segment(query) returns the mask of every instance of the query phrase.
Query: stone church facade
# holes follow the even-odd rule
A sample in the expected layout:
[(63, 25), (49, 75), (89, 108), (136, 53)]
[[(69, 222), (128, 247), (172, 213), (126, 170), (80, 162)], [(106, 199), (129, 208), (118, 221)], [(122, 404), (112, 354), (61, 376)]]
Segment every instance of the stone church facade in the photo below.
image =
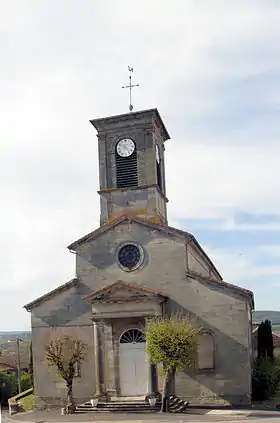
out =
[(67, 334), (79, 337), (88, 345), (88, 352), (85, 360), (78, 366), (74, 382), (74, 397), (78, 404), (95, 397), (112, 400), (125, 397), (142, 398), (147, 394), (162, 389), (162, 379), (159, 369), (149, 363), (146, 356), (143, 329), (148, 318), (157, 315), (167, 315), (178, 311), (195, 317), (203, 328), (195, 365), (176, 376), (175, 389), (177, 395), (192, 402), (245, 404), (251, 401), (251, 345), (253, 297), (252, 292), (225, 282), (220, 274), (193, 235), (168, 225), (165, 174), (165, 143), (170, 137), (157, 110), (153, 109), (99, 119), (90, 121), (97, 131), (99, 151), (100, 187), (100, 227), (73, 243), (67, 248), (76, 255), (76, 277), (24, 307), (31, 313), (35, 400), (36, 408), (61, 405), (65, 394), (63, 382), (45, 365), (44, 346), (50, 337)]

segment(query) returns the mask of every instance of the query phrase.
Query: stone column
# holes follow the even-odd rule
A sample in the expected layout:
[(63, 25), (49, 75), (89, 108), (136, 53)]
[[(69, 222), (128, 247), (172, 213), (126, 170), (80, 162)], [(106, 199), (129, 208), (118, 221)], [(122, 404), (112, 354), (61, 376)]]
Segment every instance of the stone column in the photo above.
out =
[(110, 321), (105, 321), (103, 327), (104, 332), (105, 366), (105, 387), (106, 393), (109, 397), (113, 397), (117, 396), (116, 383), (116, 368), (115, 353), (114, 346), (112, 329), (112, 325)]
[[(155, 369), (155, 365), (152, 365), (149, 361), (149, 372), (148, 389), (148, 393), (152, 393), (156, 392), (157, 388), (156, 373)], [(145, 319), (145, 324), (146, 326), (148, 319), (149, 321), (149, 317), (148, 317), (146, 318)], [(147, 355), (147, 359), (148, 361), (148, 357)]]
[(98, 326), (98, 322), (94, 321), (93, 322), (94, 342), (94, 352), (95, 372), (95, 396), (98, 397), (101, 395), (101, 390), (100, 371), (100, 363), (99, 344), (99, 339), (100, 339), (99, 335)]

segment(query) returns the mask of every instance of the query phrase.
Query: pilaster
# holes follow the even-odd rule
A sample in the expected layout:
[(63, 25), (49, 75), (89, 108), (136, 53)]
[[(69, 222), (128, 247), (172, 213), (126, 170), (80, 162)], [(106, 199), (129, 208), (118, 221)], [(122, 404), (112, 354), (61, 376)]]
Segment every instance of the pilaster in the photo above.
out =
[(94, 352), (95, 374), (95, 397), (99, 397), (103, 396), (104, 392), (103, 373), (103, 364), (102, 349), (101, 326), (100, 322), (96, 321), (93, 321), (94, 343)]
[[(153, 393), (157, 392), (158, 388), (157, 377), (156, 366), (152, 364), (149, 361), (149, 374), (148, 387), (148, 391), (149, 393)], [(145, 325), (146, 327), (147, 323), (151, 316), (145, 318)], [(147, 358), (148, 360), (148, 357)]]
[(105, 363), (106, 364), (105, 371), (105, 389), (107, 397), (115, 396), (117, 395), (116, 382), (116, 365), (114, 345), (113, 340), (112, 325), (111, 321), (106, 321), (103, 326), (104, 332), (104, 341)]

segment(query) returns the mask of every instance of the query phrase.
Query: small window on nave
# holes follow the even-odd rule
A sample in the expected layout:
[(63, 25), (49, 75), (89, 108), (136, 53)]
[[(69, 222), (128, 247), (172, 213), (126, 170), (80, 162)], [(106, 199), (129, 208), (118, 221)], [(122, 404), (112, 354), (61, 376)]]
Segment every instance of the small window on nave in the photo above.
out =
[(213, 335), (209, 332), (205, 331), (201, 333), (199, 340), (198, 352), (197, 357), (197, 369), (200, 370), (213, 370), (215, 366), (215, 343)]

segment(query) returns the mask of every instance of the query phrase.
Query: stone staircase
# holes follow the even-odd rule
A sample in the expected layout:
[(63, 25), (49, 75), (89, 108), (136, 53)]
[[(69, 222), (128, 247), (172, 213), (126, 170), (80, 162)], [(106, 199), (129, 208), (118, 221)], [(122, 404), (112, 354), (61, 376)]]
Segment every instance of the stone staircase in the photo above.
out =
[(93, 407), (90, 402), (86, 402), (76, 407), (75, 413), (87, 413), (92, 412), (96, 413), (97, 412), (104, 413), (108, 412), (131, 413), (141, 413), (145, 412), (146, 413), (155, 412), (160, 410), (160, 405), (159, 401), (153, 408), (149, 403), (144, 400), (129, 400), (131, 401), (123, 400), (114, 401), (106, 402), (99, 401), (96, 407)]
[[(161, 407), (161, 402), (157, 401), (155, 406), (151, 406), (144, 398), (140, 400), (138, 399), (127, 399), (117, 399), (113, 401), (105, 402), (107, 401), (99, 401), (96, 407), (92, 406), (90, 402), (86, 402), (77, 406), (75, 412), (76, 413), (87, 413), (91, 412), (94, 413), (99, 412), (104, 413), (108, 412), (121, 413), (144, 413), (159, 412)], [(175, 396), (169, 396), (169, 412), (176, 413), (181, 413), (185, 412), (188, 407), (189, 403)]]
[(177, 413), (181, 413), (185, 412), (189, 405), (189, 403), (175, 396), (171, 395), (169, 398), (169, 412)]

